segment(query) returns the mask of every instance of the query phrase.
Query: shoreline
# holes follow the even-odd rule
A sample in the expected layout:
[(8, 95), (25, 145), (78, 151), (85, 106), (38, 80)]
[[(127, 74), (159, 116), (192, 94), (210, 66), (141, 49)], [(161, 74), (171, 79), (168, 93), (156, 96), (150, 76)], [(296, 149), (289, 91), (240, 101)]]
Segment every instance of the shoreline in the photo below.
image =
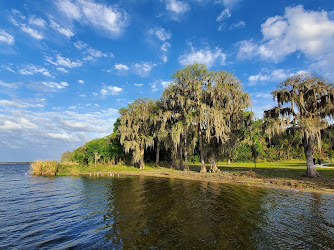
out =
[(176, 179), (212, 182), (226, 184), (240, 185), (249, 187), (252, 186), (266, 188), (285, 189), (290, 190), (312, 192), (334, 194), (334, 182), (325, 178), (315, 179), (311, 179), (304, 177), (299, 177), (298, 179), (280, 178), (269, 178), (257, 177), (256, 172), (249, 171), (239, 174), (233, 174), (223, 171), (216, 173), (200, 173), (193, 171), (187, 171), (168, 169), (159, 167), (154, 169), (133, 171), (135, 170), (118, 169), (118, 168), (113, 170), (111, 166), (109, 171), (91, 171), (93, 172), (82, 171), (74, 173), (58, 174), (58, 176), (80, 176), (96, 178), (104, 177), (105, 178), (110, 178), (115, 177), (115, 174), (121, 176), (139, 176)]

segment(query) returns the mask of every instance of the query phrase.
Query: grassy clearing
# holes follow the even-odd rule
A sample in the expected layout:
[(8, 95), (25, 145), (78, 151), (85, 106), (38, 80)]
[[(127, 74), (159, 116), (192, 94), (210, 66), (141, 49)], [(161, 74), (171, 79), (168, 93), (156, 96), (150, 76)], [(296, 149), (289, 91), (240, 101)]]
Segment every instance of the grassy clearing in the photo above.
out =
[(72, 175), (84, 175), (102, 173), (106, 173), (113, 172), (111, 173), (126, 172), (139, 172), (137, 173), (148, 171), (156, 170), (156, 168), (148, 166), (146, 166), (144, 170), (140, 170), (139, 168), (135, 167), (128, 166), (122, 165), (107, 165), (99, 164), (95, 165), (81, 166), (75, 163), (60, 163), (59, 165), (58, 174), (56, 174), (61, 176)]
[[(140, 168), (121, 165), (97, 165), (81, 166), (75, 163), (59, 163), (56, 174), (51, 171), (40, 170), (36, 167), (36, 174), (43, 173), (42, 175), (75, 176), (83, 175), (94, 176), (110, 176), (110, 174), (136, 175), (174, 178), (191, 180), (210, 181), (222, 183), (233, 183), (251, 186), (259, 186), (274, 187), (293, 188), (303, 190), (316, 190), (321, 191), (334, 192), (334, 168), (317, 168), (318, 172), (322, 175), (322, 178), (312, 179), (303, 177), (306, 171), (306, 163), (303, 161), (290, 160), (292, 161), (272, 162), (258, 162), (256, 170), (253, 163), (232, 163), (231, 165), (221, 162), (217, 165), (221, 171), (218, 173), (207, 173), (203, 174), (199, 173), (200, 167), (200, 163), (192, 163), (189, 171), (174, 170), (169, 168), (169, 164), (165, 163), (160, 164), (164, 167), (158, 167), (146, 166), (144, 170), (138, 169)], [(40, 160), (36, 165), (40, 164)]]
[(47, 160), (43, 161), (41, 160), (37, 160), (39, 161), (35, 161), (30, 165), (32, 174), (34, 175), (53, 176), (57, 175), (59, 163), (56, 161)]

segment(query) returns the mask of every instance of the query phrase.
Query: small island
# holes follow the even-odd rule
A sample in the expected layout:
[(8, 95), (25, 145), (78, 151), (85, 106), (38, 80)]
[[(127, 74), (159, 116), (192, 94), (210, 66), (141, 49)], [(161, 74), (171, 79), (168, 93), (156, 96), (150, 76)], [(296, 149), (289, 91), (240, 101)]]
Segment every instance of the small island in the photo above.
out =
[(231, 73), (225, 71), (209, 72), (204, 64), (195, 63), (176, 70), (172, 76), (172, 81), (158, 100), (147, 98), (134, 100), (128, 107), (120, 110), (121, 115), (115, 123), (113, 133), (107, 137), (93, 140), (71, 152), (67, 151), (61, 157), (61, 162), (53, 161), (37, 161), (31, 164), (33, 174), (50, 176), (59, 175), (81, 175), (93, 177), (111, 177), (116, 174), (137, 175), (211, 181), (215, 182), (274, 187), (283, 187), (330, 192), (334, 192), (334, 173), (332, 165), (333, 147), (331, 143), (334, 133), (333, 127), (328, 120), (333, 114), (334, 87), (326, 79), (310, 74), (295, 75), (282, 82), (276, 91), (271, 92), (278, 105), (264, 112), (263, 119), (255, 119), (251, 109), (250, 96), (243, 89), (239, 80)]

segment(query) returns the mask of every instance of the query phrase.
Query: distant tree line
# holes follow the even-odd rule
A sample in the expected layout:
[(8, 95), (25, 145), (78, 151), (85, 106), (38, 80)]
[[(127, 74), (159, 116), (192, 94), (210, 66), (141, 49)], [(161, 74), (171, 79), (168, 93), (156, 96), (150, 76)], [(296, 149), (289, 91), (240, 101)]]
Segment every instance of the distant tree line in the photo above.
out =
[(264, 118), (256, 120), (250, 110), (250, 96), (243, 89), (239, 80), (231, 73), (224, 71), (208, 71), (204, 64), (194, 63), (178, 70), (173, 74), (171, 83), (163, 92), (161, 97), (157, 100), (146, 98), (135, 99), (127, 108), (120, 109), (120, 116), (114, 125), (114, 130), (112, 134), (104, 138), (93, 140), (71, 152), (66, 152), (61, 156), (61, 161), (75, 161), (81, 164), (91, 164), (102, 163), (116, 164), (120, 162), (130, 164), (138, 164), (142, 170), (145, 166), (145, 162), (155, 162), (156, 166), (162, 161), (169, 162), (172, 168), (178, 169), (189, 170), (189, 161), (201, 162), (201, 172), (207, 172), (206, 163), (210, 164), (209, 171), (214, 172), (218, 171), (217, 160), (236, 161), (254, 161), (255, 167), (258, 159), (272, 161), (287, 159), (301, 159), (306, 157), (307, 163), (307, 176), (312, 177), (318, 176), (312, 161), (314, 156), (325, 158), (334, 157), (334, 148), (332, 142), (334, 131), (331, 125), (331, 121), (334, 111), (334, 86), (326, 80), (309, 74), (292, 76), (282, 83), (277, 90), (272, 92), (274, 98), (277, 102), (277, 106), (270, 110), (265, 111)]

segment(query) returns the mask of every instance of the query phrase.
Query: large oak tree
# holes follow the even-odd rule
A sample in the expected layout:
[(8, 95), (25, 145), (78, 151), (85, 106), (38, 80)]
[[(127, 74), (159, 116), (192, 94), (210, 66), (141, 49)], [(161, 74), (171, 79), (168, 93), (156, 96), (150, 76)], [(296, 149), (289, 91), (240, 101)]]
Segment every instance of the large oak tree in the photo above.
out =
[(318, 147), (321, 147), (321, 131), (329, 127), (329, 119), (333, 119), (334, 109), (334, 89), (333, 84), (322, 78), (309, 74), (302, 74), (290, 77), (279, 85), (278, 89), (272, 92), (273, 97), (277, 102), (277, 106), (269, 110), (265, 111), (265, 118), (267, 122), (267, 131), (271, 134), (280, 133), (288, 129), (298, 130), (300, 133), (307, 163), (306, 177), (320, 177), (313, 163), (313, 145), (317, 142)]

